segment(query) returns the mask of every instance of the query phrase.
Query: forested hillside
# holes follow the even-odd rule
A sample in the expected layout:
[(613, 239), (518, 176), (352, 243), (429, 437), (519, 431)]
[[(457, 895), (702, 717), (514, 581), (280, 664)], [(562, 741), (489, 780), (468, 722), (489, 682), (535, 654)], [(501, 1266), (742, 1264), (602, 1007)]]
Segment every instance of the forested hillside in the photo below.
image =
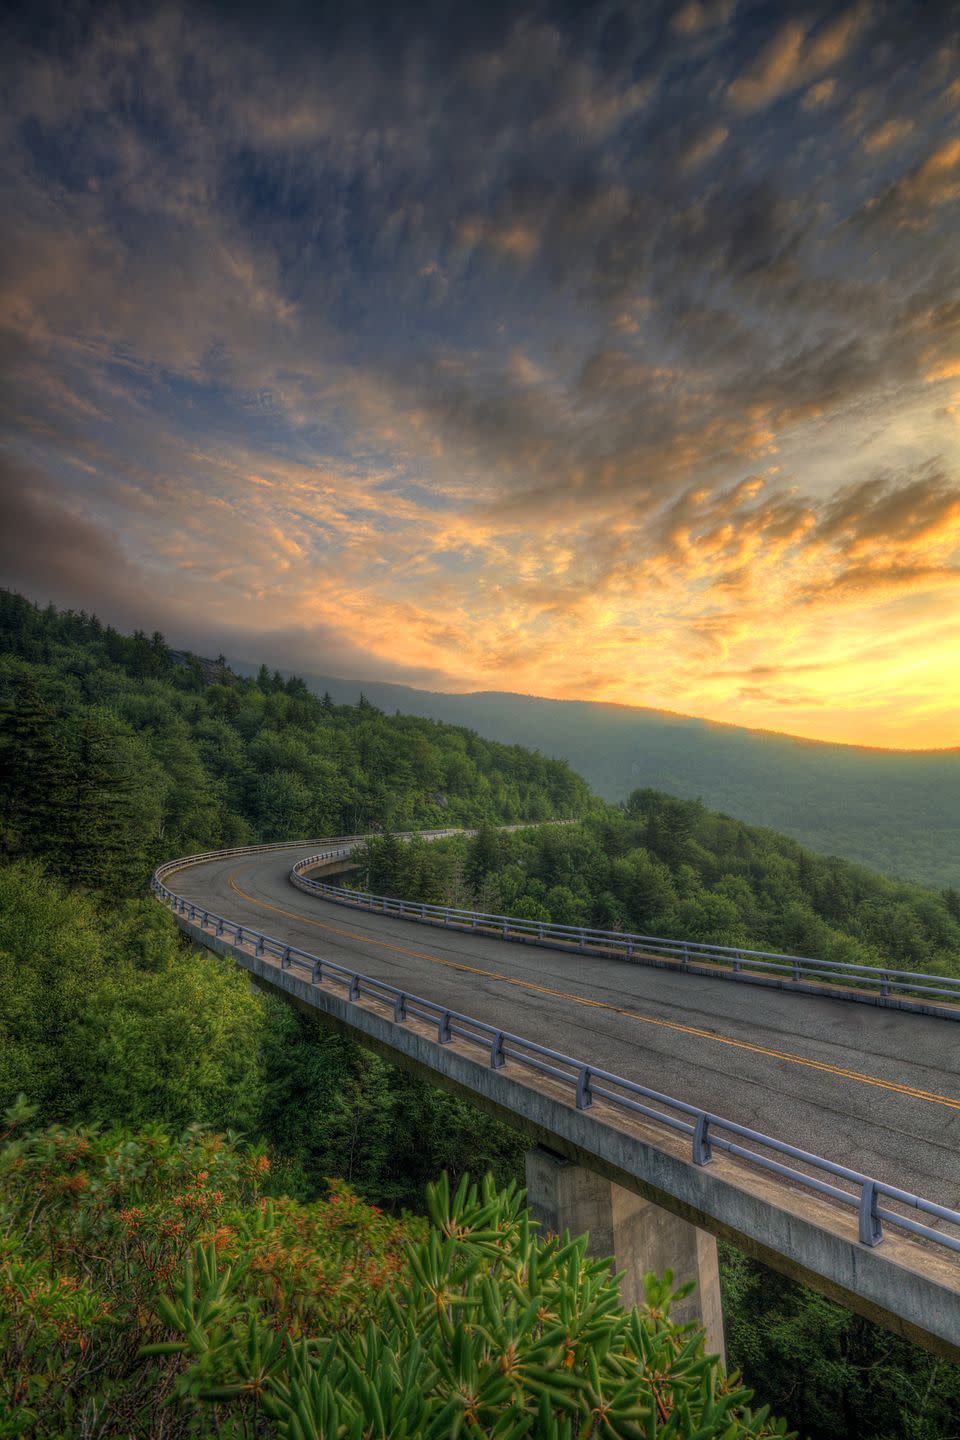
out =
[(811, 848), (924, 884), (944, 886), (960, 884), (960, 750), (898, 752), (816, 742), (642, 708), (582, 701), (562, 701), (498, 692), (457, 695), (435, 693), (387, 683), (370, 683), (306, 676), (317, 693), (327, 691), (340, 701), (355, 701), (362, 688), (380, 707), (469, 726), (490, 739), (508, 739), (568, 760), (598, 794), (612, 803), (622, 801), (639, 786), (702, 802), (756, 825), (773, 827)]
[(171, 650), (160, 634), (126, 636), (86, 615), (40, 608), (5, 590), (0, 593), (0, 705), (4, 714), (0, 754), (0, 802), (6, 855), (48, 855), (62, 878), (132, 891), (160, 859), (207, 848), (368, 830), (543, 819), (580, 813), (589, 802), (587, 786), (565, 763), (429, 720), (385, 715), (365, 701), (347, 707), (313, 696), (297, 678), (285, 681), (264, 667), (256, 678), (240, 679), (221, 662), (213, 666)]
[(361, 879), (371, 891), (563, 924), (622, 930), (724, 945), (785, 952), (847, 963), (892, 965), (905, 969), (960, 975), (960, 893), (952, 888), (939, 893), (885, 877), (842, 860), (819, 856), (774, 831), (750, 827), (692, 801), (679, 800), (650, 790), (636, 790), (624, 806), (596, 810), (579, 824), (502, 833), (484, 826), (473, 840), (460, 837), (401, 846), (390, 835), (372, 838), (358, 855)]
[[(38, 610), (16, 596), (0, 595), (0, 1109), (15, 1106), (0, 1129), (0, 1436), (297, 1436), (282, 1396), (300, 1385), (330, 1422), (330, 1390), (313, 1368), (318, 1352), (290, 1352), (277, 1337), (325, 1326), (344, 1425), (426, 1389), (433, 1373), (473, 1377), (522, 1312), (531, 1361), (586, 1377), (566, 1398), (574, 1411), (590, 1385), (612, 1386), (624, 1350), (647, 1356), (660, 1398), (644, 1436), (689, 1401), (685, 1433), (711, 1437), (778, 1433), (713, 1382), (695, 1336), (686, 1343), (662, 1317), (662, 1290), (639, 1321), (604, 1308), (611, 1346), (589, 1358), (595, 1316), (584, 1297), (611, 1298), (581, 1257), (560, 1276), (547, 1246), (543, 1291), (579, 1329), (573, 1350), (529, 1319), (529, 1303), (510, 1288), (493, 1291), (494, 1328), (466, 1324), (459, 1340), (428, 1330), (419, 1285), (445, 1254), (456, 1284), (476, 1297), (495, 1259), (476, 1216), (500, 1216), (506, 1246), (529, 1246), (514, 1198), (486, 1199), (469, 1212), (481, 1238), (454, 1242), (400, 1212), (424, 1212), (429, 1182), (489, 1172), (501, 1188), (521, 1178), (525, 1140), (460, 1099), (433, 1089), (251, 986), (231, 965), (190, 947), (144, 887), (154, 861), (213, 845), (331, 832), (466, 822), (480, 827), (474, 841), (400, 846), (388, 831), (369, 846), (366, 878), (376, 888), (616, 925), (642, 922), (714, 939), (734, 937), (846, 955), (915, 956), (927, 967), (953, 962), (958, 897), (894, 883), (691, 804), (641, 790), (623, 808), (604, 806), (564, 764), (433, 722), (383, 714), (370, 705), (337, 706), (266, 670), (246, 679), (170, 649), (161, 636), (124, 636), (85, 617)], [(726, 1250), (722, 1274), (730, 1355), (759, 1395), (812, 1440), (845, 1440), (855, 1413), (863, 1440), (943, 1440), (960, 1405), (960, 1372)], [(480, 1421), (460, 1433), (552, 1435), (539, 1386), (486, 1390)], [(406, 1434), (446, 1436), (452, 1392), (437, 1380)], [(573, 815), (581, 823), (501, 835), (499, 822)], [(373, 1397), (361, 1379), (378, 1356), (388, 1391)], [(408, 1296), (416, 1334), (399, 1323), (389, 1295)], [(623, 1415), (604, 1434), (631, 1434)], [(683, 1372), (663, 1379), (678, 1352)]]

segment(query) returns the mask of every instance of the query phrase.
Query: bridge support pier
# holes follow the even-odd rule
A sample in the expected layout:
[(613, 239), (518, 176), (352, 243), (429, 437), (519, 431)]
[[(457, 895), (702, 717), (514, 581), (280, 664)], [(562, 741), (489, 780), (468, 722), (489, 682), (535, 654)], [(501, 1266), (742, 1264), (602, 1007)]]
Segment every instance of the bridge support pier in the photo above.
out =
[(567, 1230), (574, 1236), (589, 1233), (588, 1252), (595, 1256), (613, 1256), (615, 1270), (625, 1272), (621, 1281), (621, 1299), (627, 1308), (644, 1304), (644, 1275), (651, 1271), (659, 1274), (670, 1267), (677, 1285), (693, 1279), (697, 1288), (670, 1312), (677, 1322), (697, 1321), (705, 1329), (707, 1352), (719, 1355), (725, 1365), (725, 1350), (716, 1239), (696, 1226), (617, 1184), (540, 1146), (526, 1153), (527, 1207), (544, 1228), (561, 1234)]

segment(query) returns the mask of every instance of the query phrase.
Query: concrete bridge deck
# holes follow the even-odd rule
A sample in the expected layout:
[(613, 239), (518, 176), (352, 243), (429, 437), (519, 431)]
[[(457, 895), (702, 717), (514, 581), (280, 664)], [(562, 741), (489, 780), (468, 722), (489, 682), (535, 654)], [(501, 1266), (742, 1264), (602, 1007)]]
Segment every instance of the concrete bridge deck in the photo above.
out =
[[(169, 882), (177, 893), (220, 914), (337, 962), (582, 1059), (952, 1208), (960, 1208), (960, 1029), (950, 1021), (807, 996), (731, 986), (719, 980), (420, 927), (397, 919), (335, 907), (294, 889), (287, 880), (293, 862), (311, 852), (286, 849), (214, 860), (178, 872)], [(639, 1174), (635, 1187), (717, 1233), (732, 1234), (755, 1254), (925, 1342), (913, 1320), (897, 1324), (896, 1313), (798, 1260), (746, 1230), (708, 1213)], [(927, 1257), (939, 1290), (948, 1292), (935, 1348), (960, 1359), (960, 1264), (956, 1255)], [(451, 1080), (566, 1153), (582, 1153), (569, 1127), (531, 1122), (532, 1107), (519, 1099), (506, 1103), (459, 1073)], [(874, 1252), (855, 1246), (854, 1259), (863, 1271), (871, 1255), (893, 1259), (927, 1248), (908, 1241), (888, 1240)], [(400, 1043), (387, 1032), (403, 1029), (383, 1023), (387, 1028), (354, 1025), (358, 1038), (388, 1052)], [(597, 1151), (584, 1162), (631, 1184), (621, 1163)], [(343, 1022), (331, 996), (310, 1000)], [(812, 1223), (823, 1225), (822, 1207), (804, 1196)], [(574, 1113), (579, 1124), (597, 1126), (602, 1117)], [(271, 965), (260, 962), (269, 984)], [(436, 1079), (446, 1078), (431, 1060)]]

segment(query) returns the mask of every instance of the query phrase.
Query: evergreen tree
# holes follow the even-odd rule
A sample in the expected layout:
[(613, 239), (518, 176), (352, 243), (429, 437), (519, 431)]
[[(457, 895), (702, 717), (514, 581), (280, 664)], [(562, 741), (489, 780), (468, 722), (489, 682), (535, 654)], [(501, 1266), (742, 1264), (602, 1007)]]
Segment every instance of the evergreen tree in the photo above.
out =
[(142, 824), (145, 817), (145, 798), (115, 730), (102, 713), (90, 708), (79, 720), (72, 735), (70, 776), (64, 790), (61, 810), (59, 875), (67, 881), (122, 894), (132, 881), (143, 880), (146, 862)]
[(6, 705), (0, 718), (0, 821), (3, 847), (8, 853), (60, 857), (62, 853), (61, 829), (64, 800), (70, 778), (71, 768), (62, 728), (54, 715), (44, 704), (31, 675), (22, 675), (15, 698)]
[(500, 846), (498, 833), (494, 827), (486, 823), (481, 825), (476, 834), (469, 843), (465, 865), (465, 875), (470, 884), (476, 889), (481, 888), (488, 876), (496, 872), (500, 865)]

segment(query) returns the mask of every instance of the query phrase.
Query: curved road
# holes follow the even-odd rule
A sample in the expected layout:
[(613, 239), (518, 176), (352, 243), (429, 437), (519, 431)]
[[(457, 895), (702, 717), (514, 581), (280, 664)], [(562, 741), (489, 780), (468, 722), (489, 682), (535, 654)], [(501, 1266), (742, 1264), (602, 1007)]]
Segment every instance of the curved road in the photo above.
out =
[(296, 890), (287, 880), (292, 864), (314, 851), (304, 848), (215, 860), (178, 872), (169, 883), (183, 897), (284, 941), (571, 1055), (951, 1207), (960, 1209), (960, 1026), (952, 1021), (749, 986), (452, 932), (338, 906)]

